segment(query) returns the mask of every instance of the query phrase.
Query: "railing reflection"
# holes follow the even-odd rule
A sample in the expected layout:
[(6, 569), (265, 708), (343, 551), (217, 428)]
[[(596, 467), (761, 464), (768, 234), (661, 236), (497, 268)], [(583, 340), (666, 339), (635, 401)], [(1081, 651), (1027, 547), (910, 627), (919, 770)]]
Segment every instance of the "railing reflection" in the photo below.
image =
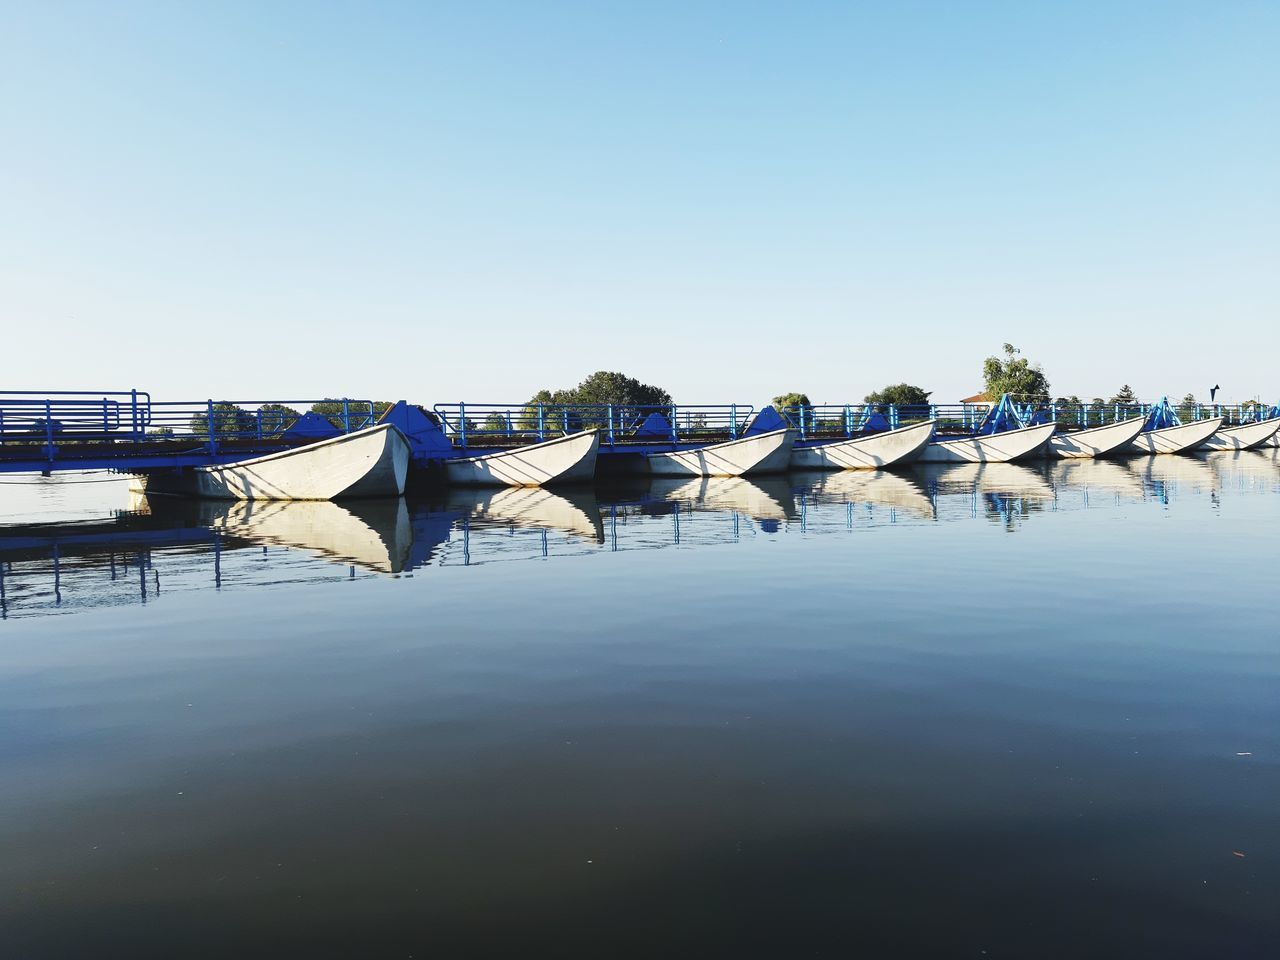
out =
[(699, 548), (763, 538), (801, 538), (895, 526), (981, 519), (1013, 532), (1039, 514), (1131, 504), (1170, 505), (1180, 498), (1217, 504), (1221, 495), (1280, 494), (1280, 449), (1146, 458), (1123, 462), (1077, 460), (1026, 464), (924, 465), (900, 472), (795, 473), (777, 478), (652, 479), (579, 490), (524, 488), (446, 491), (428, 499), (333, 503), (238, 503), (138, 497), (127, 510), (103, 520), (0, 526), (0, 618), (120, 603), (146, 604), (176, 590), (277, 586), (372, 576), (412, 575), (424, 569), (666, 548)]

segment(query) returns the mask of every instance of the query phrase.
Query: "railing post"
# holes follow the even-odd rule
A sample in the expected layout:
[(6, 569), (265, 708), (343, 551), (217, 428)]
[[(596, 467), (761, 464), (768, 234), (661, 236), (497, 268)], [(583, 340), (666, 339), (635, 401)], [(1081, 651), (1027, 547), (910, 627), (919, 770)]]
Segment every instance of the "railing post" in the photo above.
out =
[(731, 439), (737, 439), (737, 426), (736, 403), (731, 404), (731, 414), (730, 433)]
[(132, 439), (135, 443), (140, 442), (139, 429), (139, 422), (137, 402), (137, 392), (136, 388), (131, 391), (131, 435)]
[(345, 397), (342, 402), (342, 416), (344, 433), (350, 433), (350, 419), (349, 400)]
[(506, 411), (504, 415), (506, 426), (506, 436), (510, 438), (513, 431), (513, 426), (510, 411)]
[(217, 447), (215, 436), (214, 405), (212, 399), (207, 399), (207, 422), (208, 446), (210, 454), (216, 453)]
[(677, 423), (677, 407), (673, 404), (670, 408), (670, 420), (673, 442), (679, 442), (679, 437)]
[(45, 407), (46, 459), (51, 462), (54, 458), (53, 441), (52, 407), (50, 399), (45, 399)]
[(459, 417), (458, 430), (460, 437), (461, 446), (466, 448), (466, 428), (467, 422), (465, 412), (465, 403), (460, 401), (459, 406)]
[(259, 442), (263, 439), (263, 412), (261, 406), (256, 412), (256, 437)]
[(542, 403), (538, 403), (538, 437), (539, 441), (545, 441), (545, 425), (544, 408)]
[(608, 441), (611, 446), (614, 442), (614, 414), (613, 405), (609, 404), (607, 407), (608, 427)]

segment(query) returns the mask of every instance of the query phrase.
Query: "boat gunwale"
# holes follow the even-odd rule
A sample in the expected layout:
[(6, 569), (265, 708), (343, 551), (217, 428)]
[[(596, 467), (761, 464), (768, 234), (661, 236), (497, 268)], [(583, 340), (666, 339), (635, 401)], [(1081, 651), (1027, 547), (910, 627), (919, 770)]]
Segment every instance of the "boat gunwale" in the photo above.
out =
[(1032, 431), (1049, 428), (1049, 437), (1053, 436), (1057, 430), (1056, 422), (1041, 424), (1035, 424), (1008, 431), (1003, 431), (993, 434), (976, 434), (965, 436), (953, 437), (949, 439), (935, 439), (930, 441), (928, 445), (937, 445), (944, 446), (952, 444), (964, 444), (978, 442), (996, 437), (1009, 436), (1017, 434), (1025, 435)]
[[(1216, 423), (1214, 433), (1221, 429), (1225, 418), (1221, 417), (1215, 418), (1207, 418), (1203, 420), (1196, 420), (1153, 430), (1148, 430), (1140, 431), (1139, 436), (1154, 436), (1162, 434), (1166, 434), (1173, 431), (1200, 425), (1207, 425), (1212, 423)], [(1213, 432), (1205, 438), (1206, 440), (1213, 436)]]
[(409, 445), (409, 440), (399, 428), (390, 423), (383, 423), (359, 430), (296, 447), (245, 460), (241, 460), (219, 465), (202, 465), (193, 469), (206, 472), (217, 472), (254, 466), (263, 463), (287, 458), (295, 455), (308, 453), (327, 446), (334, 446), (354, 440), (366, 439), (379, 432), (394, 430), (405, 444)]
[(841, 438), (824, 438), (809, 440), (797, 440), (795, 444), (795, 450), (817, 450), (838, 445), (859, 443), (868, 440), (882, 438), (904, 433), (926, 426), (931, 426), (935, 429), (940, 420), (936, 418), (885, 431), (875, 432), (853, 437)]
[(684, 454), (720, 449), (733, 445), (738, 445), (748, 441), (754, 441), (776, 436), (790, 431), (795, 432), (795, 428), (790, 426), (762, 433), (749, 435), (726, 441), (718, 441), (712, 444), (690, 447), (684, 449), (646, 454), (646, 458), (665, 458), (678, 456)]
[(451, 464), (472, 463), (524, 453), (534, 450), (544, 449), (573, 440), (581, 439), (592, 434), (599, 436), (600, 428), (594, 427), (585, 430), (566, 434), (549, 440), (517, 447), (504, 448), (490, 453), (471, 456), (447, 456), (443, 458), (444, 463)]

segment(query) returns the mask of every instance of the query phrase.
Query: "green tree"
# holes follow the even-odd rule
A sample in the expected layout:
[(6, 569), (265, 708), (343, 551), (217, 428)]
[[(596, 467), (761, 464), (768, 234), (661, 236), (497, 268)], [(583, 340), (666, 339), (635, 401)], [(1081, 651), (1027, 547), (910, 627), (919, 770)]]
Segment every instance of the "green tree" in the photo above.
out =
[(790, 392), (774, 397), (771, 404), (779, 411), (802, 406), (807, 407), (811, 407), (812, 403), (807, 394), (798, 392)]
[[(238, 435), (249, 436), (256, 436), (256, 416), (234, 404), (223, 402), (213, 403), (213, 436), (220, 438), (232, 438)], [(206, 412), (193, 415), (190, 424), (190, 429), (196, 436), (206, 438), (210, 437), (209, 416)]]
[(1198, 402), (1193, 393), (1188, 392), (1181, 400), (1177, 408), (1177, 413), (1182, 420), (1187, 421), (1194, 419), (1195, 415), (1195, 409)]
[(275, 403), (267, 403), (258, 408), (264, 437), (274, 437), (282, 434), (298, 420), (301, 415), (297, 410), (283, 404)]
[(505, 433), (508, 429), (508, 420), (506, 415), (497, 412), (489, 414), (485, 419), (484, 424), (485, 431), (492, 433)]
[(874, 391), (865, 396), (864, 401), (872, 404), (883, 405), (912, 406), (929, 404), (930, 391), (926, 391), (919, 387), (905, 383), (900, 383), (887, 386), (878, 391)]
[(1138, 398), (1130, 386), (1126, 383), (1122, 387), (1118, 393), (1112, 397), (1109, 403), (1123, 405), (1133, 405), (1138, 402)]
[[(344, 401), (347, 405), (351, 429), (357, 429), (373, 425), (364, 421), (370, 415), (370, 401), (362, 401), (327, 398), (311, 405), (311, 411), (325, 416), (332, 424), (340, 429), (344, 429), (343, 412)], [(372, 419), (375, 423), (393, 403), (386, 401), (372, 401)]]
[(590, 375), (568, 393), (568, 402), (583, 405), (644, 406), (670, 406), (672, 401), (670, 394), (661, 388), (643, 383), (622, 373), (601, 370)]
[(567, 409), (578, 406), (613, 406), (614, 425), (628, 426), (656, 408), (669, 407), (672, 402), (670, 394), (664, 389), (643, 383), (622, 373), (601, 370), (593, 373), (573, 388), (552, 391), (544, 389), (537, 392), (525, 405), (520, 415), (521, 428), (527, 430), (537, 429), (539, 405), (542, 413), (542, 423), (546, 429), (573, 431), (608, 424), (606, 411), (591, 412)]
[(983, 363), (983, 373), (986, 395), (995, 399), (1007, 393), (1020, 400), (1031, 400), (1047, 402), (1049, 398), (1049, 383), (1039, 364), (1031, 364), (1013, 344), (1005, 343), (1003, 347), (1004, 358), (990, 356)]

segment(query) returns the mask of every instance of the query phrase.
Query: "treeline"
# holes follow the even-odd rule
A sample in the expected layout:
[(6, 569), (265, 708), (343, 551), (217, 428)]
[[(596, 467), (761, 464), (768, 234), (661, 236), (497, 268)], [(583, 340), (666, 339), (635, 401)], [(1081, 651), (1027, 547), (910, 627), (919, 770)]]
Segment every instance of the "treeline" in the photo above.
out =
[[(303, 416), (304, 412), (283, 404), (267, 403), (252, 411), (231, 403), (219, 402), (212, 405), (213, 429), (210, 433), (208, 412), (194, 414), (189, 423), (189, 429), (194, 435), (230, 438), (238, 436), (256, 436), (261, 418), (262, 437), (279, 437)], [(343, 406), (347, 402), (349, 419), (359, 426), (372, 425), (363, 423), (370, 413), (369, 401), (344, 401), (340, 399), (326, 399), (311, 405), (307, 411), (323, 416), (339, 430), (344, 429)], [(372, 401), (372, 419), (375, 423), (394, 403), (386, 401)], [(172, 435), (172, 428), (160, 427), (151, 435)]]

